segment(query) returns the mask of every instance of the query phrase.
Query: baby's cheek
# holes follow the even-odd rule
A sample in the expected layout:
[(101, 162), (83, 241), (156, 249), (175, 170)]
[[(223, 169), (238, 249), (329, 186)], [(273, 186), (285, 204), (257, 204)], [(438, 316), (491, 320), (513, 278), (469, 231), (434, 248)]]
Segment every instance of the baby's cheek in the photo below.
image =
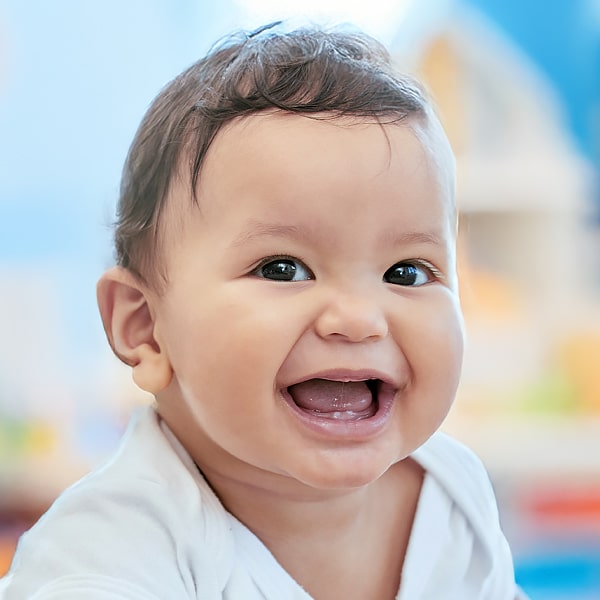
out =
[[(457, 386), (460, 374), (464, 349), (464, 332), (462, 316), (457, 303), (453, 302), (445, 302), (434, 305), (417, 319), (413, 319), (416, 327), (413, 333), (420, 338), (419, 343), (413, 345), (411, 351), (413, 367), (416, 368), (429, 370), (431, 376), (434, 381), (441, 378), (445, 385)], [(419, 321), (425, 325), (419, 330), (417, 325)]]

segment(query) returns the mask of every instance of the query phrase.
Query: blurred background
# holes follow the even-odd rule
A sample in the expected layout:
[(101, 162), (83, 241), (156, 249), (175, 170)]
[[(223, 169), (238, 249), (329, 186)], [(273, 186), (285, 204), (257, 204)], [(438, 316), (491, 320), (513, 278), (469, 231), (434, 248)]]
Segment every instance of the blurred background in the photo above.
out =
[(159, 89), (231, 29), (252, 28), (278, 18), (306, 18), (323, 23), (351, 22), (382, 40), (392, 50), (400, 68), (423, 78), (435, 98), (457, 156), (462, 290), (468, 336), (464, 377), (458, 399), (445, 428), (473, 447), (486, 462), (498, 495), (503, 524), (514, 550), (518, 583), (536, 600), (600, 600), (600, 0), (373, 0), (365, 1), (189, 0), (89, 0), (0, 0), (0, 574), (7, 569), (18, 535), (33, 522), (61, 490), (112, 452), (134, 406), (150, 401), (130, 383), (129, 372), (112, 356), (104, 339), (95, 303), (95, 281), (112, 262), (111, 230), (122, 162), (142, 115)]

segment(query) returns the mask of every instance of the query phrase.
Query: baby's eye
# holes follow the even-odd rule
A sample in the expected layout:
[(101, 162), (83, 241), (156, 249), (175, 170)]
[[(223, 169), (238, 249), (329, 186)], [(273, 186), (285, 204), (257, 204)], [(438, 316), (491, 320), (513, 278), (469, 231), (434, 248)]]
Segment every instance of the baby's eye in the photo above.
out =
[(251, 272), (252, 274), (265, 279), (276, 281), (292, 282), (309, 280), (314, 278), (312, 272), (300, 261), (291, 257), (271, 257), (261, 262), (259, 266)]
[(421, 286), (433, 280), (433, 276), (432, 269), (424, 265), (417, 264), (406, 262), (400, 262), (392, 266), (384, 273), (383, 280), (388, 283), (404, 286)]

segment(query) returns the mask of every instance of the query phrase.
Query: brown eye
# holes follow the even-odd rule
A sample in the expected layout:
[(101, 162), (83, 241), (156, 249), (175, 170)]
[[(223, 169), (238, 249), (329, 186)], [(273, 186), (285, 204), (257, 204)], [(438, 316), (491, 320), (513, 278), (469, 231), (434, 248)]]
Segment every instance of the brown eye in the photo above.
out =
[(268, 280), (288, 282), (308, 280), (314, 278), (309, 269), (303, 265), (300, 261), (290, 258), (273, 258), (263, 262), (253, 273), (257, 276)]
[(384, 281), (395, 285), (408, 286), (419, 286), (429, 282), (432, 278), (428, 268), (410, 263), (397, 263), (388, 269), (383, 276)]

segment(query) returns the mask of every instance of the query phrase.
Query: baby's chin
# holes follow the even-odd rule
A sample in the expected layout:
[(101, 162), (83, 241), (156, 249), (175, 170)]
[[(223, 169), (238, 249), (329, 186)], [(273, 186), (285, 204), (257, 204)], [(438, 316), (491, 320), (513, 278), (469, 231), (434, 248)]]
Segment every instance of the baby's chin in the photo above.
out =
[(398, 452), (378, 450), (356, 449), (336, 450), (315, 452), (309, 457), (304, 453), (304, 464), (294, 468), (287, 469), (286, 475), (296, 480), (301, 487), (307, 488), (307, 491), (330, 493), (336, 494), (354, 491), (371, 485), (379, 480), (396, 464), (400, 463), (406, 457)]

